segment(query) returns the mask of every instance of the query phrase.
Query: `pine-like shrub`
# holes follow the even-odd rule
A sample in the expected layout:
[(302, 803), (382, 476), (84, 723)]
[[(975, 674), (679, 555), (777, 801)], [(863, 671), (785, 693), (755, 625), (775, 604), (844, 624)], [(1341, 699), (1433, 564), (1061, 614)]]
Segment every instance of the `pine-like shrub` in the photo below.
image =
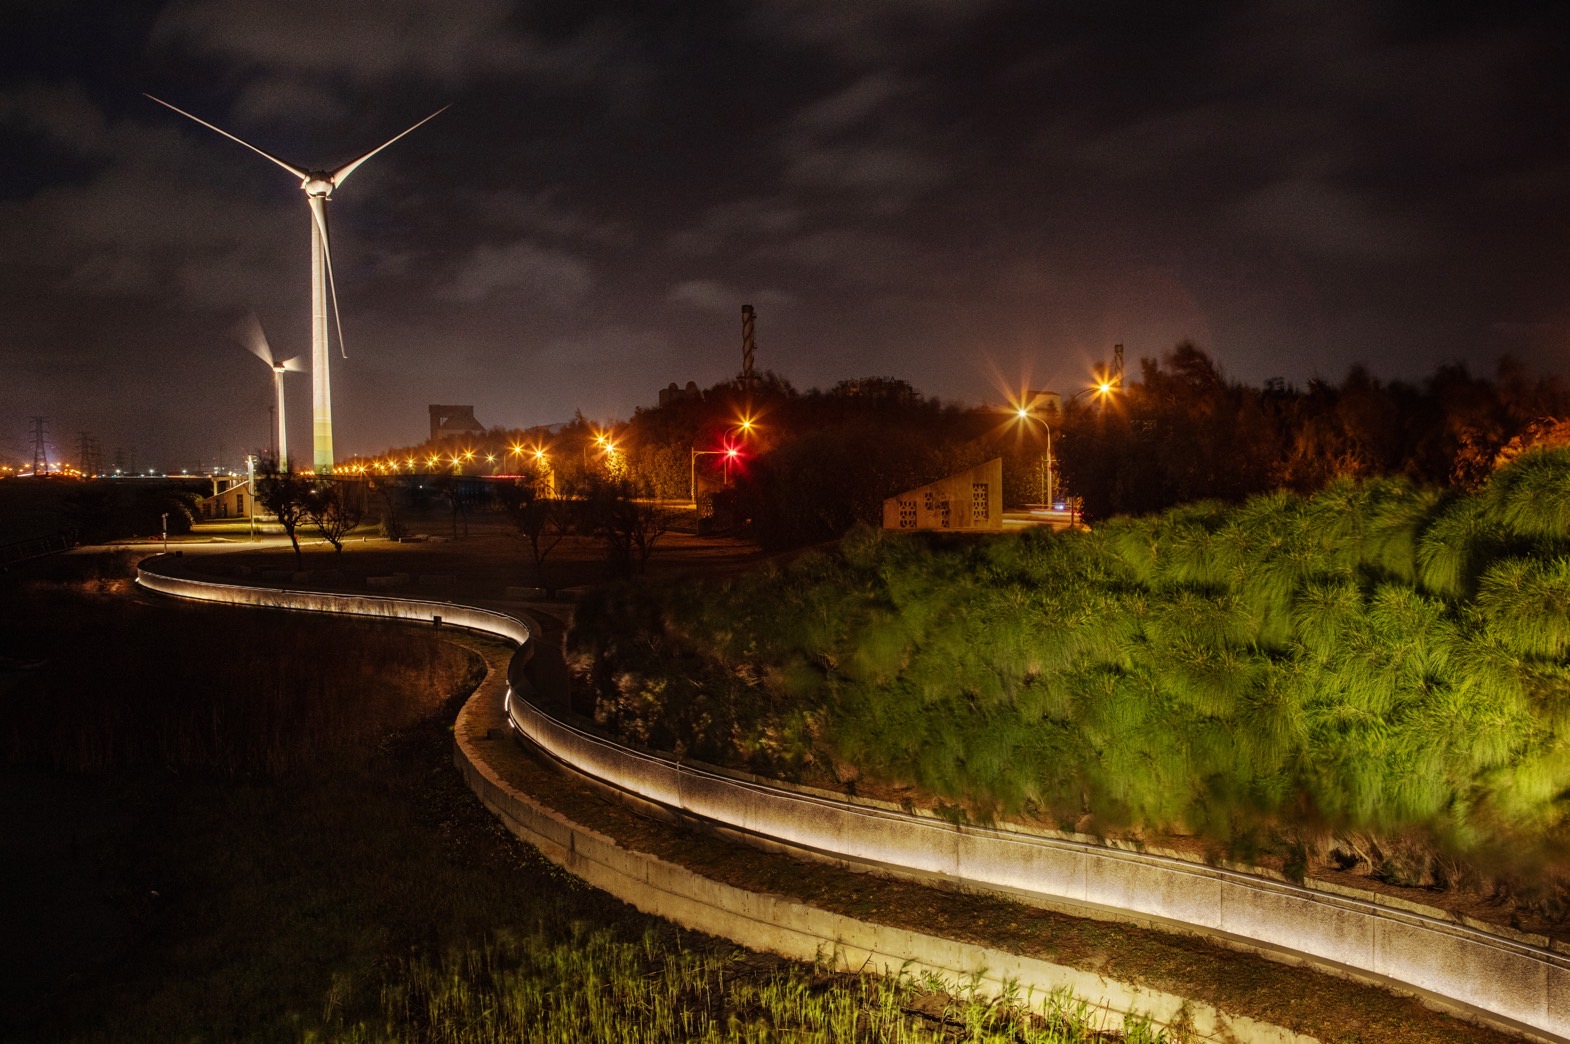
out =
[(1148, 518), (1114, 520), (1091, 533), (1028, 532), (985, 539), (947, 539), (858, 529), (832, 553), (811, 553), (787, 567), (722, 582), (618, 589), (582, 606), (572, 640), (599, 683), (602, 720), (637, 719), (634, 734), (807, 779), (867, 779), (919, 787), (981, 815), (1032, 811), (1050, 822), (1201, 832), (1221, 843), (1260, 831), (1416, 838), (1451, 853), (1504, 852), (1563, 859), (1570, 837), (1570, 450), (1524, 453), (1475, 494), (1439, 496), (1399, 480), (1339, 481), (1316, 495), (1267, 494), (1235, 507), (1200, 503)]

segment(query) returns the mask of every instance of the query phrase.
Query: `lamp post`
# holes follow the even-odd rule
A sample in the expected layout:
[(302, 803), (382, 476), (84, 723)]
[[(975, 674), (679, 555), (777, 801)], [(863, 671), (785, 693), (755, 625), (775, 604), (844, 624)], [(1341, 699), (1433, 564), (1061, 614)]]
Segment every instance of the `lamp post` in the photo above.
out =
[(1052, 456), (1052, 431), (1050, 426), (1047, 422), (1043, 421), (1046, 438), (1046, 451), (1042, 459), (1044, 475), (1042, 486), (1043, 505), (1048, 511), (1052, 510), (1054, 499), (1054, 464)]
[(1036, 415), (1030, 406), (1018, 406), (1015, 411), (1017, 418), (1023, 422), (1033, 421), (1040, 423), (1045, 433), (1045, 452), (1038, 460), (1038, 491), (1042, 504), (1050, 511), (1054, 483), (1052, 453), (1052, 430), (1049, 422)]
[(256, 542), (256, 534), (255, 507), (256, 503), (255, 492), (255, 456), (248, 454), (246, 458), (247, 474), (246, 494), (248, 498), (248, 518), (251, 542)]

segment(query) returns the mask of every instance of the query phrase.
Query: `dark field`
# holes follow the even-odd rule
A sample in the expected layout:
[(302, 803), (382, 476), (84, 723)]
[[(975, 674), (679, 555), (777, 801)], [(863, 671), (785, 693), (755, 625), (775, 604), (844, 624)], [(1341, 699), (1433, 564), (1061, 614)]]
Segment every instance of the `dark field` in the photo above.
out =
[(0, 1038), (20, 1040), (603, 1040), (775, 1039), (813, 1032), (834, 1039), (1086, 1040), (1071, 1012), (1048, 1020), (955, 1000), (942, 984), (859, 979), (794, 965), (680, 931), (585, 887), (517, 842), (476, 801), (451, 766), (451, 720), (476, 679), (479, 656), (417, 629), (146, 601), (128, 586), (125, 559), (72, 557), (44, 560), (0, 577), (0, 698), (5, 704), (0, 773), (1, 858), (8, 869), (0, 959)]

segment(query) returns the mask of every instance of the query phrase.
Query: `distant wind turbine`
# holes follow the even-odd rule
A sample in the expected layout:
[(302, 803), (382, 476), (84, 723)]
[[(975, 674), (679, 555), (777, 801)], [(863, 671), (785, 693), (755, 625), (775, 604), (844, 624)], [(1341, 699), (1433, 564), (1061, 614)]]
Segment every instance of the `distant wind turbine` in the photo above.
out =
[(281, 361), (276, 360), (257, 317), (251, 313), (235, 332), (242, 343), (273, 370), (275, 379), (277, 426), (277, 467), (280, 472), (289, 470), (286, 438), (285, 399), (283, 377), (286, 372), (301, 372), (305, 369), (297, 357)]
[(365, 161), (445, 110), (444, 106), (369, 152), (333, 171), (309, 170), (290, 164), (231, 133), (147, 93), (150, 99), (252, 150), (300, 179), (312, 214), (312, 247), (311, 251), (313, 434), (314, 466), (318, 473), (329, 473), (333, 465), (333, 443), (329, 362), (330, 351), (327, 322), (327, 302), (330, 296), (341, 351), (346, 359), (330, 255), (326, 203), (334, 191)]

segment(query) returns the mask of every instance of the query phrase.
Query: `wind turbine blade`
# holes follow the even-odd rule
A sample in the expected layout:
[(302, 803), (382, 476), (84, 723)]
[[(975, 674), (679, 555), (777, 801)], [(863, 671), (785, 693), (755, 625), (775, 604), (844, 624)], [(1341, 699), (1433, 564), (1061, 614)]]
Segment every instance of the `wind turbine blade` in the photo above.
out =
[(327, 273), (333, 312), (342, 357), (346, 359), (347, 355), (341, 328), (341, 317), (336, 296), (336, 289), (330, 253), (327, 218), (325, 210), (326, 200), (325, 196), (309, 195), (308, 200), (321, 241), (323, 257)]
[(270, 367), (275, 365), (273, 356), (257, 316), (253, 313), (250, 313), (236, 325), (235, 336), (245, 347)]
[(329, 175), (328, 180), (336, 187), (342, 184), (352, 172), (367, 160), (393, 143), (446, 110), (449, 106), (444, 106), (376, 148), (336, 170)]
[(269, 153), (231, 133), (154, 96), (144, 92), (144, 96), (248, 148), (273, 162), (304, 181), (309, 177), (309, 173)]
[(287, 372), (303, 372), (306, 368), (304, 364), (300, 361), (300, 357), (297, 356), (277, 364), (277, 366)]

